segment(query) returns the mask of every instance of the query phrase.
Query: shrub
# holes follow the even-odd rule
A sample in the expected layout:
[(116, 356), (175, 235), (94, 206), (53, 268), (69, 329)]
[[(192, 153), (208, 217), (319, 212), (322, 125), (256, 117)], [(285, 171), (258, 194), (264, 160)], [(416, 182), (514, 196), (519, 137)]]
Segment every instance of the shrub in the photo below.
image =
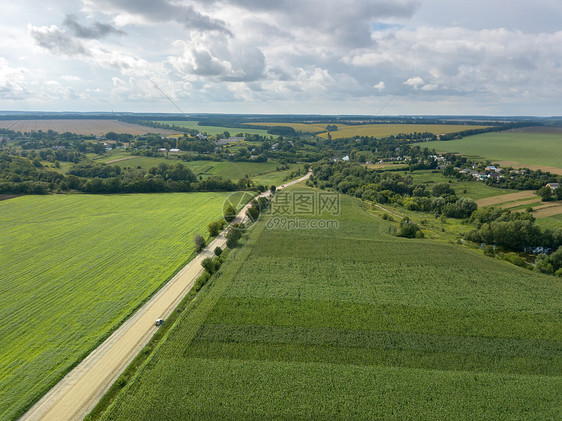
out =
[(505, 255), (504, 259), (509, 262), (520, 267), (521, 267), (525, 268), (527, 265), (526, 261), (515, 253), (509, 253)]
[(547, 256), (543, 254), (539, 254), (537, 257), (535, 269), (536, 270), (542, 273), (548, 274), (552, 274), (555, 272), (553, 267), (549, 260), (548, 256)]
[(424, 236), (423, 231), (422, 233), (421, 228), (407, 217), (404, 217), (400, 223), (400, 227), (397, 236), (408, 238), (423, 238)]
[(394, 218), (390, 215), (387, 213), (383, 213), (382, 218), (383, 220), (394, 221)]
[(217, 246), (214, 250), (214, 254), (217, 256), (221, 256), (221, 255), (223, 251), (220, 247)]
[(207, 283), (211, 276), (209, 273), (210, 272), (205, 271), (196, 281), (194, 285), (193, 289), (197, 292)]
[(494, 257), (495, 256), (495, 252), (494, 247), (490, 245), (486, 245), (483, 250), (485, 255), (490, 257)]
[(208, 224), (207, 228), (211, 237), (216, 237), (224, 227), (225, 223), (224, 219), (220, 219), (222, 220), (215, 221)]
[(236, 210), (232, 204), (229, 204), (224, 210), (224, 218), (228, 223), (232, 222), (235, 218), (237, 213)]
[(213, 274), (218, 271), (222, 263), (222, 260), (217, 256), (213, 258), (206, 258), (201, 262), (202, 266), (209, 274)]
[(242, 235), (242, 231), (236, 227), (231, 227), (226, 234), (227, 243), (226, 241), (226, 243), (227, 247), (232, 248), (236, 247), (238, 243), (238, 241), (241, 237)]

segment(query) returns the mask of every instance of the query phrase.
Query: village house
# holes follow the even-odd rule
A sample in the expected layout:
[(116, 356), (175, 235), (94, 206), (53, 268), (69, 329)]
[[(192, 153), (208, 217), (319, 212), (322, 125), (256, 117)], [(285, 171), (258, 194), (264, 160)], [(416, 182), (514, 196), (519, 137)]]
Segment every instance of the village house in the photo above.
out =
[(560, 187), (560, 184), (558, 183), (547, 183), (546, 186), (552, 189), (553, 190), (554, 190)]

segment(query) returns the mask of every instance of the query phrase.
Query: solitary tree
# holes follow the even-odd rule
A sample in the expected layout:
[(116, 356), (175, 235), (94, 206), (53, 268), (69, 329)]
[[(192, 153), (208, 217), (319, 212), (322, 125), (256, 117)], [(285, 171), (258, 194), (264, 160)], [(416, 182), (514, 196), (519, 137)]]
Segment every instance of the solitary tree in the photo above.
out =
[(196, 234), (194, 238), (194, 242), (195, 248), (197, 253), (201, 252), (205, 246), (205, 240), (200, 234)]

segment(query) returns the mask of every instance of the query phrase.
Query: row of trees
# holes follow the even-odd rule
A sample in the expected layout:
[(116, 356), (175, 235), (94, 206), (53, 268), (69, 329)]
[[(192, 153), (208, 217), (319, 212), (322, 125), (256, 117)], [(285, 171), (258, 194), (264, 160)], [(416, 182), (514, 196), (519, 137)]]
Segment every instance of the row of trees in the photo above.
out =
[(531, 214), (524, 212), (512, 212), (508, 210), (491, 207), (479, 209), (472, 214), (470, 221), (477, 224), (477, 228), (466, 234), (465, 238), (470, 241), (481, 243), (492, 244), (516, 251), (533, 251), (533, 249), (540, 249), (555, 250), (562, 245), (562, 228), (550, 229), (543, 230), (535, 224), (535, 219)]
[(358, 165), (351, 164), (326, 162), (313, 167), (314, 175), (311, 179), (312, 184), (321, 188), (331, 188), (342, 193), (349, 194), (372, 202), (397, 204), (409, 210), (429, 212), (439, 215), (456, 218), (468, 218), (477, 208), (476, 202), (469, 198), (458, 198), (455, 191), (449, 183), (436, 183), (429, 189), (425, 184), (414, 184), (411, 177), (392, 172), (385, 172), (381, 173)]

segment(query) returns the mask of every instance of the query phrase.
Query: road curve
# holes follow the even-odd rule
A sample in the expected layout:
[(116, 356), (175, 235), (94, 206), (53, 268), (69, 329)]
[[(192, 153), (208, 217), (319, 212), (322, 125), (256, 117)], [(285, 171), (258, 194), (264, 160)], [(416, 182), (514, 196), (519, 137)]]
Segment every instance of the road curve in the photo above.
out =
[[(219, 247), (224, 248), (226, 241), (224, 230), (200, 253), (184, 267), (110, 336), (62, 379), (19, 419), (23, 421), (51, 420), (56, 421), (81, 420), (89, 413), (114, 382), (152, 337), (158, 328), (154, 326), (154, 321), (159, 318), (167, 318), (190, 290), (198, 277), (203, 271), (201, 264), (203, 259), (214, 256), (214, 248)], [(277, 187), (281, 189), (296, 184), (309, 178), (311, 174), (310, 171), (307, 175)], [(249, 204), (240, 211), (234, 222), (243, 222), (246, 218), (245, 214)], [(259, 196), (269, 196), (268, 191)]]

